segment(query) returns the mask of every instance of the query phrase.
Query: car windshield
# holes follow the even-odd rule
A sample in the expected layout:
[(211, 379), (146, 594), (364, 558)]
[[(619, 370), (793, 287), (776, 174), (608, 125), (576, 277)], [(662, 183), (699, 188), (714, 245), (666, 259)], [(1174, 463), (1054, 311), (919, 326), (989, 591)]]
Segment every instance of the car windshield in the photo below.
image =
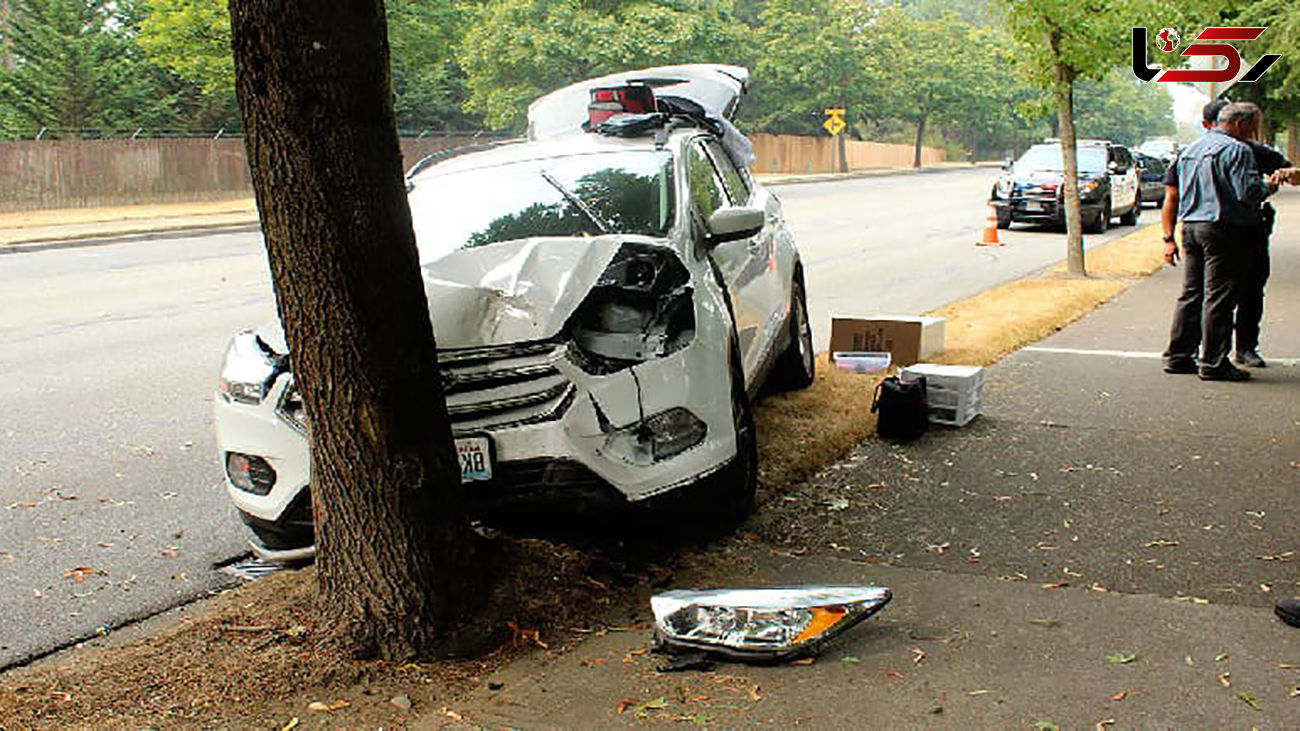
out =
[[(1018, 175), (1028, 175), (1034, 172), (1061, 172), (1063, 168), (1060, 146), (1055, 144), (1032, 146), (1014, 165), (1014, 173)], [(1082, 174), (1091, 174), (1100, 173), (1106, 170), (1106, 150), (1102, 147), (1091, 146), (1085, 147), (1077, 147), (1078, 170)]]
[(457, 250), (532, 237), (573, 237), (615, 233), (666, 236), (674, 220), (674, 198), (671, 155), (667, 151), (638, 150), (586, 154), (511, 163), (428, 178), (417, 183), (409, 195), (413, 223), (422, 260), (436, 259)]

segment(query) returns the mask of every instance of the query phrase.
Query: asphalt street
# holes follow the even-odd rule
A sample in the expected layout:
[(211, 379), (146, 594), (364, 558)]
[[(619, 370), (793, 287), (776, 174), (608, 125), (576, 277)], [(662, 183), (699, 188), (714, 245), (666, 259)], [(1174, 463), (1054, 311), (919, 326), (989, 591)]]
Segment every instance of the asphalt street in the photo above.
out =
[[(245, 553), (242, 530), (221, 489), (210, 414), (216, 372), (226, 343), (235, 331), (266, 321), (274, 311), (264, 253), (257, 233), (221, 233), (12, 254), (0, 259), (0, 479), (0, 666), (5, 667), (218, 589), (231, 580), (212, 569)], [(984, 201), (997, 171), (982, 169), (777, 186), (804, 256), (817, 348), (825, 348), (830, 314), (916, 314), (1042, 268), (1064, 257), (1064, 235), (1030, 228), (1000, 232), (1007, 247), (975, 247), (988, 212)], [(1131, 229), (1121, 227), (1087, 240), (1094, 245)]]

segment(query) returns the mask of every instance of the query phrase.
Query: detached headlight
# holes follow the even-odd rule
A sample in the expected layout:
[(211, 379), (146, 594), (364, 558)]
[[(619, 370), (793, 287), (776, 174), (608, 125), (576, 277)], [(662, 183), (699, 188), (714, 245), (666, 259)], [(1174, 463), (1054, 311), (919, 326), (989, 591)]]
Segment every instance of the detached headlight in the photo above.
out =
[(827, 641), (874, 614), (890, 601), (892, 594), (888, 588), (876, 586), (805, 586), (703, 591), (681, 590), (662, 593), (651, 598), (651, 605), (655, 620), (656, 647), (667, 652), (710, 651), (738, 660), (773, 661), (812, 653)]
[(688, 345), (694, 333), (694, 307), (689, 272), (673, 252), (660, 246), (625, 243), (614, 257), (570, 321), (570, 331), (576, 348), (575, 359), (584, 370), (598, 375), (610, 373), (648, 359), (664, 357)]
[(281, 358), (275, 354), (251, 331), (245, 331), (236, 335), (228, 348), (221, 370), (218, 385), (219, 392), (226, 400), (239, 403), (257, 405), (264, 399), (276, 377), (283, 367)]

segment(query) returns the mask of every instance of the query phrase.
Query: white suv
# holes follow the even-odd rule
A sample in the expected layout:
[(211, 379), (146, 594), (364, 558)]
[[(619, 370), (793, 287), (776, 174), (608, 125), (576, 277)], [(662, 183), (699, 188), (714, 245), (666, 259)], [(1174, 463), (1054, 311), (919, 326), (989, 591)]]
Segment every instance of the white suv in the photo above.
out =
[[(738, 67), (693, 65), (651, 69), (593, 79), (545, 96), (530, 107), (530, 139), (415, 166), (409, 176), (409, 198), (447, 400), (468, 497), (478, 513), (545, 500), (579, 511), (605, 500), (625, 504), (671, 493), (725, 517), (740, 517), (752, 507), (756, 477), (756, 444), (749, 402), (770, 374), (785, 388), (805, 387), (813, 380), (813, 353), (799, 256), (776, 199), (747, 172), (746, 143), (727, 120), (744, 90), (748, 72)], [(218, 443), (229, 493), (250, 531), (255, 552), (276, 561), (306, 558), (313, 553), (307, 427), (278, 322), (235, 336), (222, 368), (215, 410)]]

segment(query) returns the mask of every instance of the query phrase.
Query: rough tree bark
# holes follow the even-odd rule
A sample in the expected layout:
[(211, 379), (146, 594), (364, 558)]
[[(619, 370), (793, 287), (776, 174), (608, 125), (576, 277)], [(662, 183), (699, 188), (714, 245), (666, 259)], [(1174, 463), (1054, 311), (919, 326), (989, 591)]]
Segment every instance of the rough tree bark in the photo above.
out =
[(917, 132), (914, 147), (914, 157), (913, 168), (920, 168), (922, 165), (924, 134), (928, 115), (924, 114), (919, 116), (917, 127)]
[(478, 628), (464, 624), (467, 600), (480, 594), (475, 582), (473, 535), (464, 516), (463, 492), (441, 385), (433, 331), (419, 271), (394, 122), (383, 0), (231, 0), (232, 46), (249, 162), (281, 319), (290, 349), (291, 364), (311, 423), (312, 493), (316, 533), (319, 608), (325, 629), (355, 655), (400, 660), (458, 652)]
[[(1077, 144), (1073, 116), (1073, 84), (1075, 74), (1071, 68), (1058, 62), (1054, 68), (1054, 99), (1058, 113), (1059, 137), (1063, 163), (1064, 202), (1066, 210), (1067, 248), (1067, 269), (1071, 275), (1086, 276), (1082, 231), (1082, 218), (1078, 184)], [(1047, 38), (1054, 58), (1060, 58), (1060, 30), (1048, 31)]]

